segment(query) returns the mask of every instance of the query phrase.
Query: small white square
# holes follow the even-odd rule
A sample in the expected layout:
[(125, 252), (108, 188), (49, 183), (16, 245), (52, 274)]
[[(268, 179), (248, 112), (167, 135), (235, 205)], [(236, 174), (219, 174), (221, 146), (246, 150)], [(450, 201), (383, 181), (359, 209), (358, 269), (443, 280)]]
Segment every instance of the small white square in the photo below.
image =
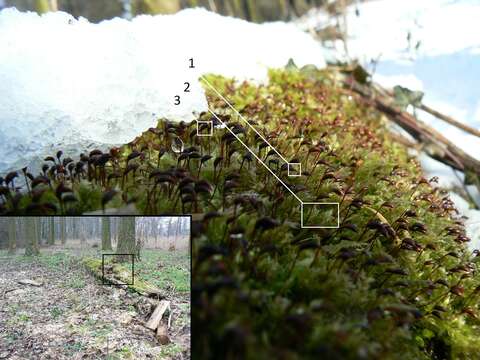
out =
[[(211, 121), (197, 121), (197, 136), (204, 137), (213, 136), (213, 121), (209, 120)], [(209, 128), (209, 130), (208, 134), (201, 133), (201, 131), (199, 131), (201, 126), (205, 125), (206, 124), (207, 124)]]
[(287, 163), (287, 173), (289, 177), (297, 177), (301, 176), (301, 163)]
[[(335, 202), (302, 202), (301, 205), (301, 228), (339, 228), (340, 224), (339, 211), (339, 203)], [(323, 206), (321, 205), (336, 206), (337, 208), (337, 224), (336, 226), (328, 225), (327, 226), (311, 224), (304, 224), (304, 209), (305, 205), (310, 206)]]

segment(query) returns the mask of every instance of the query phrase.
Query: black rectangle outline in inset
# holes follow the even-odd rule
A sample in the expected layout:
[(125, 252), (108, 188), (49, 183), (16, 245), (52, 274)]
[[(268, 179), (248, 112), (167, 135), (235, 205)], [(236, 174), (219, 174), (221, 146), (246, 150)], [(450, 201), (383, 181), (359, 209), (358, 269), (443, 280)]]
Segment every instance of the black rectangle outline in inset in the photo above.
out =
[[(193, 264), (193, 238), (192, 240), (193, 232), (193, 218), (192, 214), (188, 214), (168, 215), (164, 214), (152, 215), (137, 215), (115, 214), (110, 215), (100, 214), (97, 215), (90, 214), (86, 215), (81, 215), (81, 217), (92, 217), (96, 218), (100, 217), (117, 217), (115, 218), (124, 217), (152, 217), (169, 218), (190, 217), (190, 240), (189, 244), (190, 260), (190, 317), (191, 335), (193, 334), (193, 328), (194, 324), (191, 320), (192, 306), (192, 292), (193, 278), (192, 274)], [(3, 215), (2, 218), (13, 218), (38, 217), (38, 215)], [(61, 217), (70, 218), (74, 216), (58, 215), (47, 215), (40, 217), (48, 218), (52, 217), (57, 218)], [(190, 346), (189, 350), (191, 354), (192, 346), (192, 340), (194, 336), (190, 336)]]
[[(109, 286), (115, 286), (130, 285), (134, 285), (134, 272), (135, 254), (118, 254), (115, 253), (111, 254), (102, 254), (102, 285)], [(104, 268), (104, 257), (105, 255), (114, 256), (121, 256), (130, 255), (132, 258), (132, 281), (131, 283), (113, 284), (105, 283)]]

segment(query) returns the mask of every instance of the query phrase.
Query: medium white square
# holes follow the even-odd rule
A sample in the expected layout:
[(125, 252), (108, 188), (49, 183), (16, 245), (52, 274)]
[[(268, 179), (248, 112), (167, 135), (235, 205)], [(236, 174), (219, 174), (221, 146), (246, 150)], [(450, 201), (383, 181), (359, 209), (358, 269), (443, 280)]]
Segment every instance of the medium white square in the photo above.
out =
[[(287, 175), (290, 177), (297, 177), (301, 176), (301, 163), (287, 163)], [(295, 169), (296, 168), (298, 169)]]
[[(196, 121), (197, 123), (197, 136), (202, 137), (203, 137), (213, 136), (213, 121)], [(199, 132), (199, 128), (204, 124), (208, 124), (210, 130), (208, 134), (203, 134)]]
[[(339, 228), (340, 224), (339, 211), (339, 203), (335, 202), (302, 202), (301, 205), (301, 228)], [(311, 205), (315, 206), (322, 205), (336, 205), (337, 207), (337, 225), (335, 226), (309, 225), (305, 225), (304, 222), (303, 215), (304, 209), (304, 205)]]

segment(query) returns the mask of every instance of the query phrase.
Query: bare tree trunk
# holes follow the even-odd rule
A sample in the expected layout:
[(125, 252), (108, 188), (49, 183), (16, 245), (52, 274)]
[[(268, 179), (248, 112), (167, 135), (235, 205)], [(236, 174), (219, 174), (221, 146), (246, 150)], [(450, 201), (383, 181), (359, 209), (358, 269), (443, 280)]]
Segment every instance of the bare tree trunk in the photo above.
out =
[(8, 231), (9, 247), (8, 254), (15, 254), (16, 250), (17, 241), (16, 238), (16, 220), (17, 219), (13, 218), (9, 221), (8, 226)]
[(40, 14), (47, 13), (49, 10), (50, 12), (50, 5), (48, 0), (35, 0), (35, 11)]
[(181, 234), (181, 224), (182, 218), (177, 218), (176, 230), (175, 237), (175, 242), (178, 243), (179, 238)]
[(39, 253), (36, 230), (35, 225), (35, 219), (32, 217), (25, 217), (24, 220), (26, 239), (26, 244), (25, 255), (28, 256), (37, 256)]
[(119, 222), (119, 218), (115, 218), (115, 243), (118, 247), (119, 235), (118, 237), (120, 227)]
[(146, 14), (165, 14), (174, 13), (180, 10), (180, 0), (132, 0), (131, 5), (133, 15)]
[(58, 1), (56, 0), (50, 0), (50, 5), (51, 11), (58, 11)]
[[(119, 228), (117, 249), (116, 254), (137, 254), (136, 244), (135, 239), (135, 217), (133, 216), (119, 218)], [(125, 262), (130, 261), (131, 257), (128, 255), (120, 255), (115, 257), (118, 262)]]
[(74, 217), (72, 217), (70, 218), (71, 228), (71, 237), (72, 239), (76, 239), (79, 238), (77, 229), (77, 225), (76, 220), (78, 220)]
[(36, 242), (39, 246), (41, 243), (41, 220), (39, 217), (35, 217), (34, 220), (35, 228), (35, 232)]
[(102, 250), (112, 250), (110, 222), (110, 218), (108, 217), (102, 217)]
[(55, 230), (54, 217), (50, 217), (49, 220), (49, 235), (48, 244), (50, 245), (54, 245), (55, 241)]
[(61, 241), (62, 245), (65, 245), (66, 241), (66, 224), (65, 217), (60, 217), (60, 223)]

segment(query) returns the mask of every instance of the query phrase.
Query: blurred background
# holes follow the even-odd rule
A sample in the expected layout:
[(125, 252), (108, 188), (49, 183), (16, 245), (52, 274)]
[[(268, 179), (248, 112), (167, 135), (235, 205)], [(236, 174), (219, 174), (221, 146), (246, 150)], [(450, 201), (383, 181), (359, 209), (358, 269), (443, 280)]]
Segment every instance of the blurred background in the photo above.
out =
[(51, 10), (58, 10), (65, 11), (76, 17), (81, 16), (86, 18), (92, 22), (97, 22), (115, 17), (124, 17), (128, 18), (140, 14), (165, 14), (174, 13), (184, 8), (193, 7), (202, 7), (221, 14), (241, 18), (255, 22), (260, 22), (280, 20), (288, 20), (301, 16), (312, 8), (323, 7), (332, 13), (337, 13), (355, 1), (351, 0), (330, 1), (326, 0), (0, 0), (0, 8), (13, 6), (22, 11), (30, 10), (42, 13)]

